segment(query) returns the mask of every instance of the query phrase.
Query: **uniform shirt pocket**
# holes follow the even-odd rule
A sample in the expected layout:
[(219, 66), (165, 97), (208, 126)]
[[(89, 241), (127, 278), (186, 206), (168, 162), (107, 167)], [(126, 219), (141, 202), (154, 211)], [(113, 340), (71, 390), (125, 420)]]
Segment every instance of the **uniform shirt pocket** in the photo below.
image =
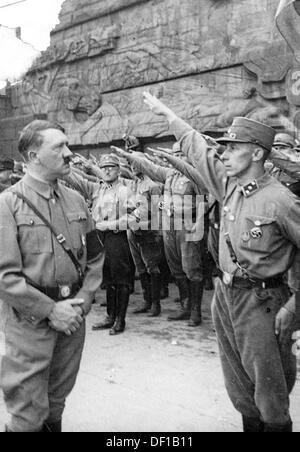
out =
[(86, 212), (70, 212), (66, 214), (69, 223), (70, 229), (70, 235), (72, 242), (72, 246), (77, 250), (81, 249), (86, 248), (86, 230), (87, 216)]
[(26, 214), (16, 215), (16, 222), (18, 230), (18, 237), (20, 249), (22, 254), (30, 254), (53, 253), (52, 234), (50, 230), (43, 222), (40, 218), (34, 215)]
[(270, 252), (278, 234), (278, 227), (275, 218), (271, 217), (267, 217), (255, 215), (247, 215), (245, 221), (246, 219), (245, 227), (241, 237), (242, 245), (245, 248), (253, 250), (251, 251), (264, 252)]

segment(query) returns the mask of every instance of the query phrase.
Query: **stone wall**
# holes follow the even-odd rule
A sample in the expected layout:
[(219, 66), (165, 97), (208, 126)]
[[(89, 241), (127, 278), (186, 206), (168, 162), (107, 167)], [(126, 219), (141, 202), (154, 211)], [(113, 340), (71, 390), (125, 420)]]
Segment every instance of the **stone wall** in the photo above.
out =
[(0, 93), (0, 120), (6, 118), (12, 114), (12, 110), (10, 100), (10, 96), (8, 95), (1, 95)]
[(21, 156), (18, 151), (18, 140), (19, 132), (28, 124), (35, 119), (45, 119), (48, 117), (45, 115), (24, 115), (26, 116), (11, 117), (4, 119), (0, 120), (0, 155), (9, 157), (19, 161), (22, 160)]
[(142, 101), (143, 90), (149, 90), (167, 103), (196, 128), (214, 135), (222, 133), (238, 115), (260, 120), (278, 128), (292, 127), (293, 121), (299, 107), (287, 99), (287, 85), (290, 72), (294, 67), (294, 56), (275, 28), (275, 15), (279, 0), (178, 0), (66, 0), (61, 8), (60, 23), (52, 33), (50, 47), (33, 66), (23, 81), (12, 90), (13, 116), (44, 114), (50, 119), (60, 122), (66, 128), (72, 146), (78, 150), (108, 149), (110, 143), (120, 143), (124, 133), (134, 134), (146, 142), (170, 140), (166, 124), (147, 110)]

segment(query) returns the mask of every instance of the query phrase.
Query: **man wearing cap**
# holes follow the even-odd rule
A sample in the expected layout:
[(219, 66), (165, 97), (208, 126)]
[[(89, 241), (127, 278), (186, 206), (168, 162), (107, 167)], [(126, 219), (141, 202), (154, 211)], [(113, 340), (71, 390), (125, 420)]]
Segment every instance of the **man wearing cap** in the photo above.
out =
[[(284, 170), (284, 166), (288, 164), (289, 161), (294, 161), (297, 155), (294, 149), (296, 145), (296, 141), (292, 136), (287, 133), (280, 133), (275, 136), (272, 155), (270, 155), (273, 166), (270, 169), (270, 174), (278, 180), (284, 185), (289, 188), (293, 184), (296, 182), (296, 181), (292, 174), (288, 171), (288, 167)], [(276, 166), (277, 159), (279, 159), (279, 166)], [(281, 164), (280, 159), (284, 162), (283, 167)], [(267, 165), (267, 169), (269, 169), (268, 164)]]
[[(199, 208), (199, 216), (195, 225), (195, 229), (204, 231), (204, 239), (199, 244), (201, 253), (204, 258), (205, 284), (205, 290), (214, 290), (212, 276), (218, 266), (218, 256), (219, 234), (220, 222), (219, 203), (210, 195), (202, 200), (205, 202), (205, 216), (203, 211)], [(175, 155), (162, 149), (156, 151), (156, 154), (170, 163), (172, 167), (179, 171), (200, 189), (203, 194), (207, 193), (207, 190), (203, 183), (202, 179), (197, 170), (189, 163), (187, 159)], [(211, 141), (214, 146), (218, 146), (217, 142), (208, 136), (207, 139)]]
[(74, 386), (80, 365), (85, 336), (85, 316), (90, 310), (94, 294), (101, 283), (102, 253), (90, 255), (89, 243), (94, 224), (82, 197), (59, 183), (58, 179), (68, 174), (70, 170), (69, 164), (72, 154), (68, 147), (68, 140), (61, 126), (44, 121), (34, 121), (22, 131), (19, 142), (19, 151), (28, 164), (28, 170), (23, 179), (0, 195), (0, 300), (0, 349), (1, 361), (0, 384), (11, 420), (7, 426), (7, 432), (61, 432), (63, 413), (66, 399)]
[(0, 193), (7, 189), (7, 188), (11, 186), (11, 179), (14, 169), (14, 160), (13, 160), (9, 158), (5, 158), (1, 157), (0, 160)]
[(132, 285), (132, 272), (133, 262), (127, 238), (127, 233), (129, 217), (135, 209), (134, 197), (130, 190), (120, 178), (120, 161), (116, 155), (111, 154), (102, 156), (100, 161), (101, 177), (103, 183), (94, 183), (86, 180), (77, 173), (73, 172), (65, 180), (69, 183), (74, 183), (84, 193), (84, 197), (92, 202), (92, 214), (98, 231), (105, 248), (105, 260), (103, 274), (103, 284), (106, 288), (107, 304), (107, 316), (104, 322), (94, 325), (93, 330), (110, 329), (110, 335), (114, 336), (124, 332), (126, 325), (125, 321)]
[(300, 241), (299, 219), (300, 213), (300, 201), (287, 189), (265, 172), (264, 163), (272, 149), (275, 133), (273, 129), (260, 123), (244, 118), (236, 118), (228, 133), (220, 142), (228, 146), (221, 158), (217, 155), (216, 150), (201, 133), (195, 131), (160, 101), (148, 93), (144, 93), (144, 101), (154, 113), (164, 116), (170, 125), (170, 129), (181, 143), (182, 149), (199, 172), (207, 189), (218, 199), (222, 206), (222, 213), (220, 233), (220, 267), (223, 273), (223, 281), (218, 280), (213, 305), (213, 317), (217, 335), (227, 390), (234, 405), (243, 416), (244, 432), (292, 432), (292, 424), (289, 411), (289, 394), (294, 387), (296, 375), (296, 359), (292, 352), (292, 334), (296, 309), (295, 294), (290, 298), (290, 290), (285, 284), (284, 275), (295, 265), (295, 256), (299, 255)]
[[(189, 326), (194, 327), (200, 325), (202, 321), (200, 308), (203, 294), (204, 275), (202, 258), (199, 246), (199, 239), (195, 240), (192, 231), (199, 211), (197, 203), (200, 193), (197, 186), (181, 173), (173, 169), (164, 168), (154, 164), (144, 157), (134, 153), (130, 154), (120, 149), (116, 149), (121, 155), (126, 156), (139, 171), (148, 175), (151, 179), (164, 185), (163, 222), (163, 234), (166, 256), (171, 272), (175, 278), (179, 289), (181, 304), (180, 310), (169, 317), (169, 321), (180, 321), (189, 320)], [(176, 143), (173, 150), (175, 155), (182, 155), (180, 145)]]
[(161, 188), (147, 176), (142, 173), (133, 163), (131, 169), (135, 179), (127, 184), (135, 197), (135, 201), (136, 209), (134, 213), (137, 223), (134, 228), (128, 231), (128, 238), (131, 251), (135, 264), (141, 280), (144, 298), (144, 302), (142, 306), (133, 312), (136, 314), (143, 314), (150, 311), (149, 317), (158, 317), (161, 313), (160, 296), (161, 288), (160, 271), (159, 266), (161, 258), (161, 243), (158, 228), (158, 208), (161, 198)]
[[(287, 152), (286, 153), (287, 146), (283, 146), (283, 141), (281, 141), (274, 146), (270, 155), (270, 162), (266, 164), (269, 166), (272, 165), (270, 169), (272, 175), (278, 178), (294, 193), (300, 198), (300, 157), (297, 144), (292, 151), (291, 149), (291, 142), (290, 144)], [(292, 139), (294, 143), (296, 142)]]

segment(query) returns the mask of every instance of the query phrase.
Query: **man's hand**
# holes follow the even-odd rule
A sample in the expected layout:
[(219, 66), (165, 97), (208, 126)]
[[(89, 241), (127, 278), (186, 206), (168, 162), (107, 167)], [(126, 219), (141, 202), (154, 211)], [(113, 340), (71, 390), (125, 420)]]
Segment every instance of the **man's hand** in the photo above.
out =
[(109, 222), (107, 221), (103, 221), (98, 223), (97, 223), (96, 227), (98, 231), (104, 232), (108, 231), (110, 228)]
[(51, 328), (59, 332), (64, 333), (69, 336), (76, 332), (80, 327), (83, 321), (83, 318), (74, 308), (84, 304), (84, 299), (70, 299), (60, 302), (56, 303), (55, 307), (49, 317), (49, 324)]
[(171, 122), (178, 117), (177, 116), (177, 115), (164, 104), (156, 97), (152, 95), (148, 92), (144, 92), (143, 94), (144, 102), (149, 108), (152, 112), (156, 114), (156, 115), (165, 116), (169, 122)]
[(280, 343), (283, 344), (289, 341), (291, 338), (292, 327), (295, 319), (295, 314), (283, 307), (279, 312), (277, 315), (276, 319), (275, 328), (275, 333), (278, 338)]
[(130, 157), (130, 153), (129, 152), (122, 149), (118, 147), (112, 146), (111, 145), (111, 149), (118, 155), (122, 157), (128, 158), (129, 155)]

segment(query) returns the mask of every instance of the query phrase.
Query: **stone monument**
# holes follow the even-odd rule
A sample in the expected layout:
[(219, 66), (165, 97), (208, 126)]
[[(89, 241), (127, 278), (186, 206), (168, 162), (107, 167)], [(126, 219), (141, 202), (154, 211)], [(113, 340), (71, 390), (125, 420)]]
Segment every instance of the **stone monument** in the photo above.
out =
[(22, 81), (11, 89), (10, 95), (12, 118), (42, 116), (61, 123), (66, 129), (72, 148), (83, 153), (106, 151), (111, 144), (120, 144), (125, 133), (138, 136), (144, 144), (171, 140), (165, 123), (147, 110), (142, 101), (142, 94), (145, 89), (158, 96), (194, 127), (215, 137), (226, 130), (235, 116), (244, 116), (262, 121), (279, 129), (294, 131), (300, 104), (300, 69), (293, 53), (276, 28), (275, 17), (279, 0), (172, 0), (65, 0), (60, 15), (60, 24), (51, 32), (51, 45), (33, 65)]

